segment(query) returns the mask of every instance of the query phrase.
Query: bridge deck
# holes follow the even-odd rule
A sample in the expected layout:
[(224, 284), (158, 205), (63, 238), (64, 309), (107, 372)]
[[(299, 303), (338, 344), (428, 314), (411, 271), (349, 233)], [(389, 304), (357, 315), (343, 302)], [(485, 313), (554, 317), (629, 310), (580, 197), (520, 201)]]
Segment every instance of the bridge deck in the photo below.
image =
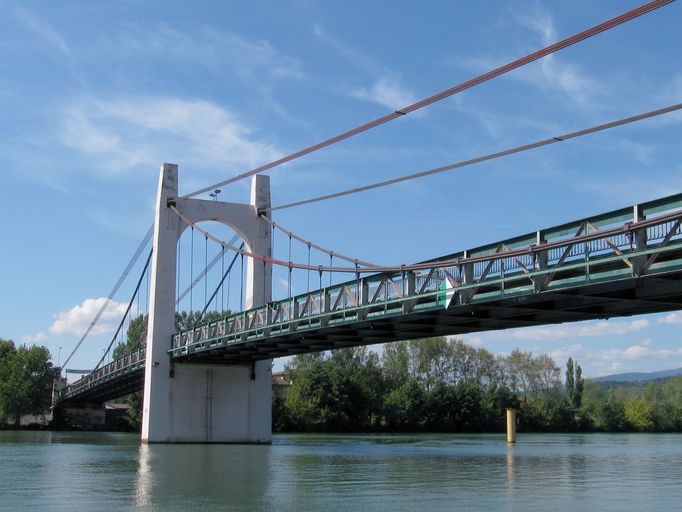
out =
[[(682, 309), (682, 194), (679, 194), (440, 258), (400, 272), (374, 274), (228, 316), (174, 335), (168, 354), (178, 363), (244, 364), (263, 359), (329, 349), (440, 335), (449, 335)], [(143, 358), (138, 355), (138, 362), (119, 360), (68, 387), (62, 395), (65, 400), (96, 396), (99, 388), (107, 397), (139, 385)]]

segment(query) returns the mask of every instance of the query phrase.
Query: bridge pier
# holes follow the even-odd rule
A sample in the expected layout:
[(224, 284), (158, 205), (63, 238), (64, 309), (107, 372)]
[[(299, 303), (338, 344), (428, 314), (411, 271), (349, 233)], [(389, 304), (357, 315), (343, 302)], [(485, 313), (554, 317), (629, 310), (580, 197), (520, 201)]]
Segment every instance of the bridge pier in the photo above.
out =
[[(271, 257), (271, 226), (257, 215), (259, 211), (270, 206), (269, 178), (264, 176), (253, 177), (250, 204), (240, 204), (192, 199), (178, 199), (178, 166), (165, 163), (161, 168), (157, 198), (151, 277), (150, 306), (145, 371), (142, 435), (143, 442), (157, 442), (270, 443), (271, 436), (271, 360), (265, 360), (246, 366), (185, 363), (172, 363), (168, 352), (175, 329), (175, 315), (177, 243), (186, 226), (170, 208), (171, 204), (193, 223), (209, 220), (223, 223), (238, 231), (249, 252)], [(271, 266), (248, 259), (245, 308), (260, 306), (271, 300), (272, 279)]]

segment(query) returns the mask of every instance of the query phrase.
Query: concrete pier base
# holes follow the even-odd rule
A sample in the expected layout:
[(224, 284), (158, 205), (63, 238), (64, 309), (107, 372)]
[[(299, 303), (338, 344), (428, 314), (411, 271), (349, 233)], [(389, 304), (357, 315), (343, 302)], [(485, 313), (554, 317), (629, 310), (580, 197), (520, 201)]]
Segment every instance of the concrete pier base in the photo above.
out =
[(170, 399), (167, 421), (161, 421), (145, 441), (152, 442), (193, 443), (269, 443), (271, 438), (271, 365), (269, 360), (257, 362), (254, 366), (226, 366), (207, 364), (175, 364), (174, 377), (170, 380)]

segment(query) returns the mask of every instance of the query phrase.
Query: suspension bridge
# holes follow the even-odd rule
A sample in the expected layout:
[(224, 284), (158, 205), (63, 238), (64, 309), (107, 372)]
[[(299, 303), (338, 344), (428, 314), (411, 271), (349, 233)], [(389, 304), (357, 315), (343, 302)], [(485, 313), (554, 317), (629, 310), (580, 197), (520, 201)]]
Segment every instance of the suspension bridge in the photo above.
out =
[[(670, 2), (662, 0), (648, 4), (410, 106), (288, 156), (184, 196), (178, 194), (178, 165), (168, 164), (161, 166), (154, 223), (143, 242), (152, 240), (152, 248), (122, 321), (98, 366), (86, 376), (58, 391), (57, 405), (98, 404), (137, 391), (144, 391), (142, 438), (151, 442), (269, 442), (271, 434), (271, 360), (285, 356), (438, 335), (449, 335), (676, 310), (682, 308), (682, 193), (630, 206), (417, 263), (394, 266), (377, 265), (327, 249), (283, 228), (271, 219), (274, 211), (360, 192), (447, 171), (565, 141), (680, 110), (681, 103), (459, 162), (356, 188), (279, 206), (271, 206), (269, 177), (260, 173), (402, 116), (609, 29)], [(194, 248), (192, 244), (190, 287), (180, 293), (178, 241), (186, 230), (203, 235), (204, 242), (218, 245), (222, 276), (208, 299), (208, 248), (203, 273), (194, 280)], [(136, 351), (112, 359), (112, 347), (147, 276), (148, 314), (146, 342)], [(204, 279), (204, 307), (196, 322), (177, 332), (175, 322), (180, 300)], [(239, 311), (232, 312), (216, 306), (238, 258), (246, 259), (246, 274), (241, 277)], [(252, 179), (250, 201), (244, 204), (218, 201), (218, 188), (248, 177)], [(288, 270), (288, 296), (276, 301), (272, 297), (273, 267)], [(289, 240), (288, 260), (274, 258), (273, 241), (278, 230)], [(209, 221), (225, 225), (237, 233), (229, 242), (198, 224)], [(306, 271), (307, 292), (292, 294), (292, 270)], [(302, 244), (309, 251), (306, 263), (292, 261), (291, 242)], [(328, 266), (310, 263), (313, 249), (329, 258)], [(212, 303), (221, 313), (201, 322)], [(226, 250), (234, 255), (226, 271), (223, 264)], [(210, 191), (213, 200), (195, 198)], [(87, 336), (89, 328), (66, 362)]]
[[(174, 361), (239, 364), (309, 352), (437, 335), (448, 335), (675, 310), (682, 308), (682, 209), (682, 193), (461, 252), (393, 272), (376, 273), (233, 314), (172, 335), (167, 353)], [(63, 399), (106, 400), (141, 389), (145, 359), (145, 348), (109, 363), (65, 390)]]

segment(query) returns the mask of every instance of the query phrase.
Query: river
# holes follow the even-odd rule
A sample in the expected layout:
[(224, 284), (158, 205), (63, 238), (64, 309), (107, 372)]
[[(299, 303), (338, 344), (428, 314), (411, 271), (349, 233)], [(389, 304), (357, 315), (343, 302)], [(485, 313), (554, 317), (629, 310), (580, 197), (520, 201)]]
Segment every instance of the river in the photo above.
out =
[(517, 445), (507, 446), (502, 435), (276, 435), (271, 446), (225, 445), (144, 445), (135, 434), (110, 433), (15, 432), (0, 432), (0, 511), (32, 510), (37, 511), (100, 512), (124, 510), (195, 512), (221, 510), (248, 511), (413, 511), (486, 510), (561, 511), (682, 510), (682, 435), (627, 434), (519, 435)]

